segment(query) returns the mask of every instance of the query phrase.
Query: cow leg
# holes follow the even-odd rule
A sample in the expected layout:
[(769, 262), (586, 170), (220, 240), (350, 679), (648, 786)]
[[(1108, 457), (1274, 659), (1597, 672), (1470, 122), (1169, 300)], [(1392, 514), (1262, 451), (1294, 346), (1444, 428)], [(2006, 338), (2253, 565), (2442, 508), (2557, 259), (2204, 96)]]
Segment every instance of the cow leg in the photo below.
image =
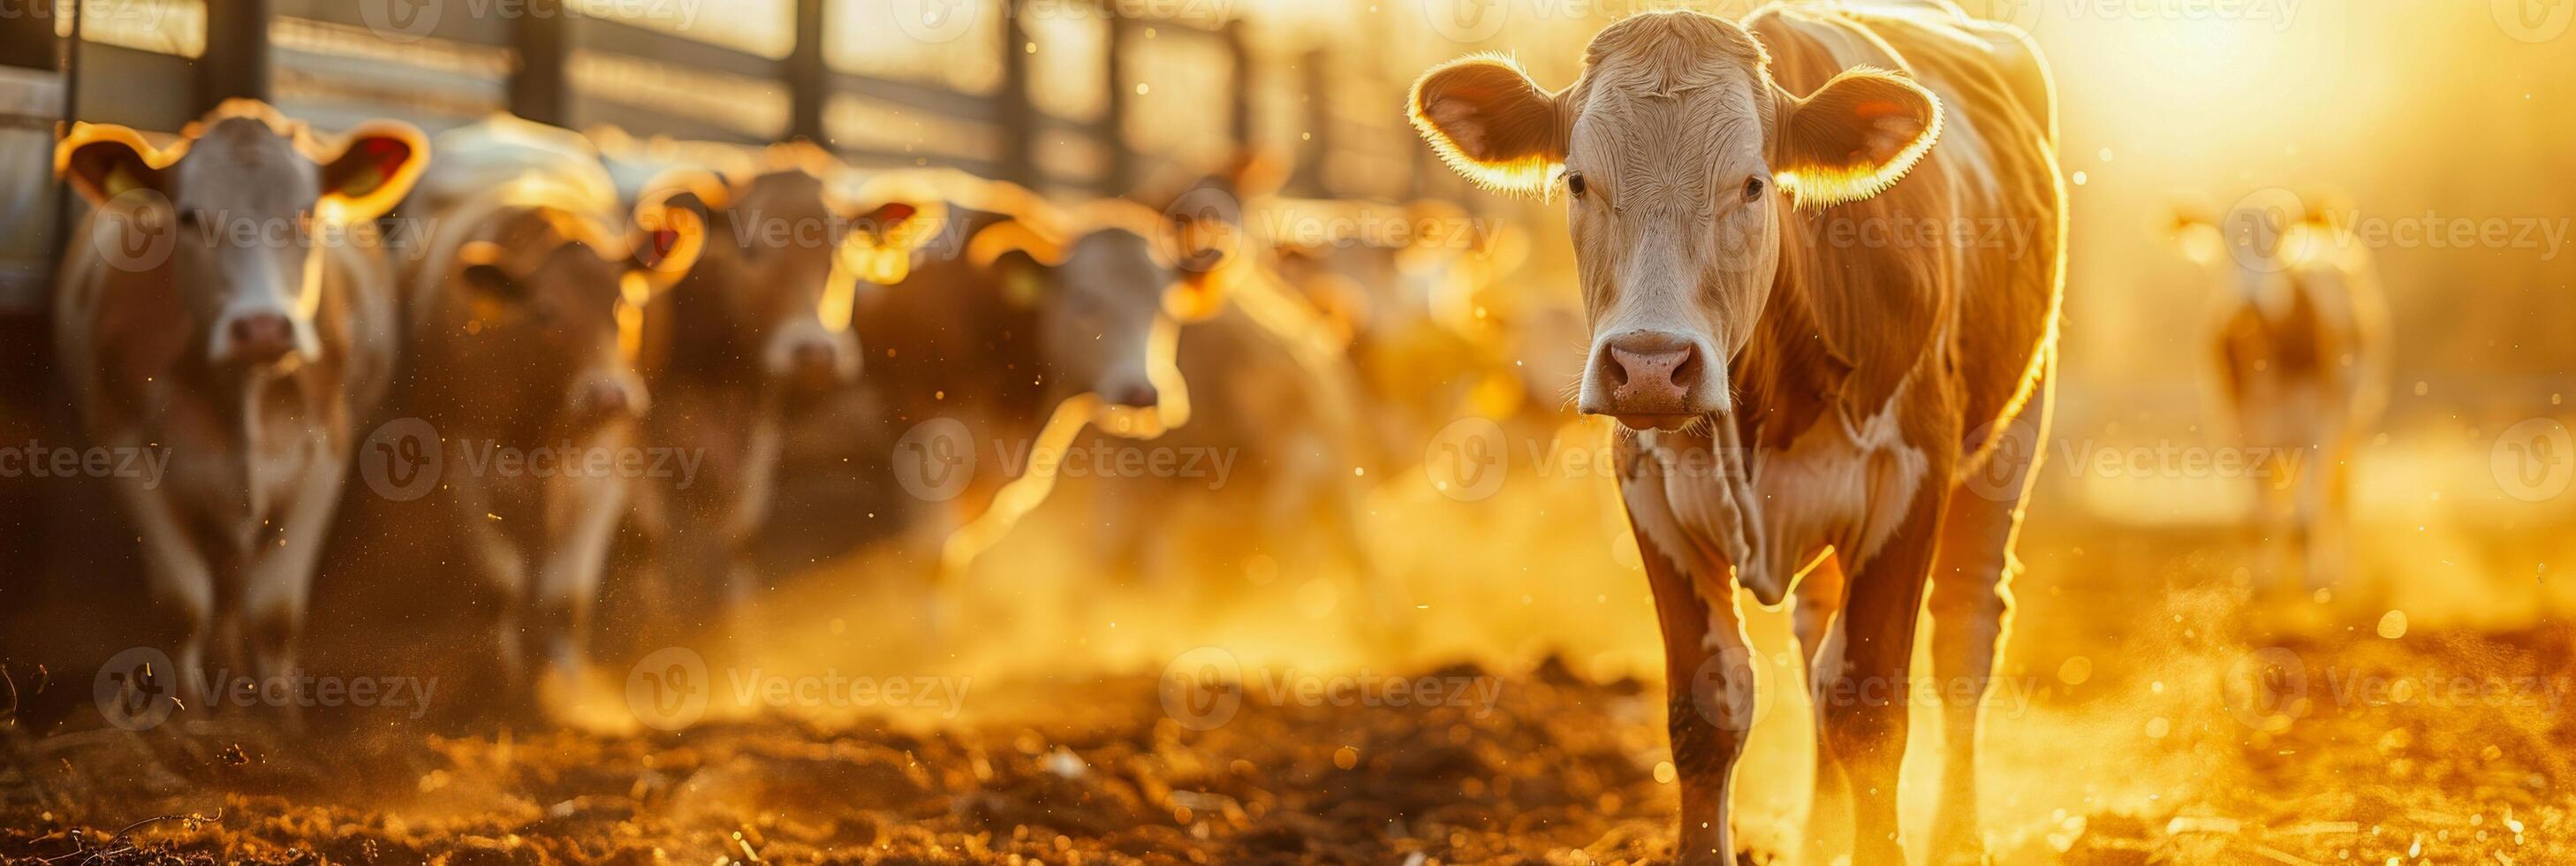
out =
[(290, 691), (283, 717), (289, 728), (301, 728), (302, 694), (293, 691), (299, 684), (295, 645), (303, 627), (316, 566), (346, 477), (346, 461), (325, 461), (303, 479), (276, 535), (276, 544), (251, 561), (241, 596), (254, 672), (266, 683), (273, 678), (282, 678)]
[(1843, 636), (1837, 614), (1843, 606), (1847, 580), (1838, 562), (1829, 555), (1801, 578), (1795, 590), (1792, 621), (1806, 667), (1815, 732), (1815, 766), (1806, 834), (1808, 863), (1830, 863), (1853, 831), (1848, 790), (1840, 767), (1823, 732), (1825, 699), (1831, 673), (1841, 669)]
[(499, 595), (491, 624), (499, 676), (505, 694), (518, 695), (525, 681), (526, 663), (521, 618), (529, 588), (526, 561), (518, 547), (501, 530), (489, 514), (489, 494), (470, 478), (454, 485), (453, 495), (456, 508), (453, 519), (464, 528), (464, 559), (489, 582)]
[(1667, 664), (1668, 735), (1682, 791), (1677, 860), (1684, 864), (1734, 864), (1729, 807), (1732, 775), (1753, 721), (1756, 696), (1754, 667), (1729, 585), (1724, 599), (1703, 599), (1692, 578), (1640, 531), (1637, 536), (1658, 613)]
[(2350, 459), (2352, 444), (2347, 437), (2330, 437), (2311, 457), (2316, 464), (2304, 476), (2302, 490), (2309, 526), (2306, 551), (2307, 590), (2337, 588), (2344, 576), (2349, 540), (2347, 533), (2350, 503)]
[(175, 693), (189, 707), (208, 707), (208, 685), (220, 690), (221, 685), (210, 683), (205, 665), (214, 625), (215, 585), (211, 565), (180, 528), (171, 506), (156, 493), (120, 479), (116, 487), (139, 533), (152, 597), (176, 616), (179, 636), (171, 674), (177, 678)]
[[(2052, 384), (2043, 379), (2011, 428), (2017, 432), (1996, 445), (1975, 482), (1950, 490), (1929, 592), (1931, 662), (1936, 690), (1942, 695), (1944, 743), (1940, 794), (1933, 819), (1933, 862), (1980, 862), (1984, 847), (1979, 828), (1976, 752), (1982, 709), (2005, 633), (2011, 602), (2008, 583), (2018, 565), (2012, 553), (2051, 424)], [(1969, 684), (1966, 701), (1956, 699), (1960, 683)]]
[(587, 644), (592, 611), (619, 516), (624, 512), (628, 481), (617, 477), (569, 477), (560, 479), (550, 509), (563, 508), (551, 517), (562, 527), (541, 564), (529, 599), (537, 650), (542, 653), (542, 672), (537, 684), (550, 709), (578, 696), (586, 674)]
[[(1824, 735), (1851, 791), (1854, 831), (1853, 864), (1905, 863), (1897, 818), (1898, 779), (1907, 740), (1908, 675), (1914, 643), (1914, 632), (1941, 527), (1944, 486), (1927, 482), (1915, 495), (1904, 520), (1879, 552), (1856, 568), (1843, 615), (1844, 665), (1829, 677), (1823, 700)], [(1935, 460), (1926, 479), (1948, 478), (1948, 464)]]

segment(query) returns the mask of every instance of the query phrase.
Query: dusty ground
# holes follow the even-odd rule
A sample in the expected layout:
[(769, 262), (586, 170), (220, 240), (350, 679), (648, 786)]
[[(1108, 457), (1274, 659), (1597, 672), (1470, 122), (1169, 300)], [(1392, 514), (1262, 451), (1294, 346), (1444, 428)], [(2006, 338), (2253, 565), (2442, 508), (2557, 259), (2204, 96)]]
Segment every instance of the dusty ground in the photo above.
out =
[[(975, 678), (963, 712), (719, 713), (678, 733), (458, 730), (445, 737), (381, 714), (324, 718), (300, 738), (237, 719), (128, 734), (90, 723), (0, 730), (0, 862), (853, 862), (1606, 862), (1667, 860), (1673, 811), (1650, 619), (1633, 559), (1589, 493), (1556, 492), (1469, 515), (1487, 538), (1517, 538), (1562, 556), (1536, 557), (1509, 546), (1385, 545), (1386, 562), (1418, 579), (1388, 590), (1417, 603), (1426, 636), (1398, 670), (1482, 689), (1431, 707), (1306, 701), (1261, 685), (1367, 669), (1370, 653), (1317, 624), (1336, 620), (1333, 584), (1251, 570), (1269, 597), (1234, 613), (1266, 630), (1191, 632), (1195, 615), (1074, 608), (1020, 580), (1060, 552), (1044, 535), (996, 570), (1028, 615), (973, 640), (985, 651), (906, 659), (897, 669)], [(2364, 586), (2330, 601), (2249, 591), (2242, 543), (2226, 532), (2109, 525), (2064, 511), (2035, 513), (2012, 639), (1984, 742), (1985, 825), (1998, 863), (2576, 863), (2576, 638), (2545, 564), (2563, 534), (2499, 520), (2473, 531), (2420, 520), (2473, 513), (2456, 498), (2387, 508), (2363, 532)], [(1753, 616), (1769, 705), (1739, 776), (1737, 825), (1750, 863), (1797, 851), (1810, 759), (1779, 613)], [(787, 602), (810, 622), (766, 641), (779, 656), (863, 671), (886, 658), (852, 603)], [(1211, 728), (1193, 704), (1171, 709), (1158, 672), (1188, 646), (1223, 647), (1249, 684), (1234, 715)], [(1937, 724), (1920, 710), (1905, 797), (1910, 834), (1923, 832)], [(1456, 537), (1433, 513), (1406, 536)], [(1419, 497), (1377, 505), (1421, 516)]]
[[(1674, 787), (1660, 781), (1659, 687), (1631, 679), (1592, 681), (1552, 660), (1496, 679), (1495, 703), (1407, 708), (1276, 705), (1256, 688), (1227, 723), (1201, 732), (1167, 710), (1152, 676), (1016, 686), (1006, 700), (1053, 707), (1042, 720), (982, 720), (934, 730), (878, 724), (827, 726), (786, 719), (709, 722), (674, 735), (607, 736), (571, 733), (450, 738), (393, 732), (285, 738), (246, 726), (14, 739), (0, 785), (0, 857), (13, 862), (717, 862), (719, 858), (789, 862), (1403, 862), (1620, 862), (1668, 858)], [(2563, 632), (2505, 634), (2433, 633), (2391, 642), (2372, 634), (2281, 643), (2282, 651), (2335, 662), (2253, 693), (2223, 673), (2215, 712), (2182, 699), (2132, 733), (2115, 730), (2116, 700), (2058, 682), (2021, 715), (1996, 722), (1996, 784), (2111, 759), (2144, 775), (2100, 774), (2130, 807), (2088, 807), (2070, 794), (2041, 821), (2014, 819), (2047, 783), (2014, 792), (1995, 830), (2001, 862), (2576, 863), (2576, 799), (2568, 788), (2576, 729), (2560, 709), (2576, 650)], [(2514, 673), (2559, 679), (2537, 686), (2462, 686)], [(1463, 664), (1424, 674), (1475, 679), (1492, 673)]]

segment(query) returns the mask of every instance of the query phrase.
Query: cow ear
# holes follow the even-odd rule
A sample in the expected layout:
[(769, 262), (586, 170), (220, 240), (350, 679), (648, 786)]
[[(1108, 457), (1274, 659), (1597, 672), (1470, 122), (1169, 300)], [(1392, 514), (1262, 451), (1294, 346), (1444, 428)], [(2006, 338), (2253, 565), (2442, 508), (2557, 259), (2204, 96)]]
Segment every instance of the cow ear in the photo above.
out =
[(392, 210), (408, 193), (428, 162), (429, 148), (424, 135), (414, 126), (396, 121), (371, 121), (352, 129), (341, 152), (323, 166), (321, 177), (327, 216), (346, 223), (375, 219)]
[(1044, 297), (1047, 286), (1053, 281), (1054, 265), (1042, 261), (1027, 249), (1010, 249), (997, 255), (989, 267), (999, 282), (1003, 300), (1012, 307), (1023, 309), (1034, 306)]
[(695, 264), (706, 245), (706, 222), (702, 212), (686, 203), (676, 202), (677, 194), (647, 195), (639, 201), (634, 212), (631, 245), (632, 264), (656, 290), (680, 281)]
[(1488, 188), (1506, 192), (1542, 193), (1567, 154), (1566, 129), (1556, 97), (1540, 87), (1507, 58), (1475, 55), (1433, 68), (1414, 84), (1407, 110), (1414, 126), (1444, 160), (1463, 175)]
[(101, 205), (121, 195), (141, 189), (164, 191), (164, 172), (157, 166), (158, 152), (132, 129), (117, 125), (79, 124), (56, 149), (56, 172), (93, 205)]
[(1783, 109), (1773, 145), (1773, 170), (1801, 207), (1823, 207), (1871, 198), (1900, 180), (1936, 142), (1942, 123), (1942, 107), (1934, 95), (1905, 76), (1860, 66), (1837, 75), (1809, 97), (1797, 99), (1774, 87)]
[(2195, 202), (2176, 205), (2169, 218), (2165, 233), (2187, 259), (2201, 265), (2215, 264), (2225, 253), (2223, 235), (2207, 208)]

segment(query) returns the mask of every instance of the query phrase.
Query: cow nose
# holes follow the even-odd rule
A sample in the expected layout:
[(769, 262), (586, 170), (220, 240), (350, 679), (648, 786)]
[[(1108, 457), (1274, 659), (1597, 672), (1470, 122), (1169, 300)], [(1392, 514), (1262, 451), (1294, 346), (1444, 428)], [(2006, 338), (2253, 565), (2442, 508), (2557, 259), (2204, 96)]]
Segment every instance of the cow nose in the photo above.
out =
[(227, 326), (231, 359), (244, 363), (263, 364), (277, 361), (295, 350), (294, 328), (291, 320), (280, 312), (259, 312), (243, 314), (232, 318)]
[(800, 341), (790, 351), (791, 366), (799, 376), (818, 378), (836, 374), (837, 360), (835, 348), (827, 339), (814, 338)]
[(1677, 334), (1640, 331), (1620, 336), (1607, 346), (1609, 361), (1607, 368), (1613, 401), (1621, 405), (1683, 405), (1697, 383), (1701, 368), (1692, 341)]
[(1141, 409), (1157, 407), (1159, 403), (1159, 392), (1153, 385), (1146, 383), (1133, 383), (1127, 385), (1109, 387), (1103, 395), (1111, 404), (1120, 407)]
[(584, 384), (577, 394), (576, 403), (581, 414), (588, 418), (601, 419), (639, 413), (643, 410), (641, 395), (635, 394), (623, 383), (612, 380), (597, 380)]

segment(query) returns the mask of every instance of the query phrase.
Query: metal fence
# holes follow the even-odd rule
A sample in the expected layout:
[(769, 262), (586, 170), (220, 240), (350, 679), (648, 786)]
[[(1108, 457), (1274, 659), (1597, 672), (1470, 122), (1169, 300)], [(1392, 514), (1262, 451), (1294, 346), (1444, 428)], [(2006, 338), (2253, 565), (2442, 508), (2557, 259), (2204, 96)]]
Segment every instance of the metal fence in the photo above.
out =
[[(49, 149), (54, 122), (65, 117), (173, 132), (224, 97), (261, 97), (327, 131), (376, 116), (406, 119), (433, 133), (501, 111), (570, 128), (613, 125), (633, 134), (753, 145), (800, 137), (823, 143), (861, 167), (947, 165), (1061, 194), (1118, 194), (1174, 164), (1207, 163), (1239, 144), (1257, 143), (1294, 162), (1297, 194), (1388, 199), (1421, 194), (1429, 176), (1393, 101), (1403, 82), (1382, 79), (1384, 35), (1325, 44), (1255, 44), (1252, 26), (1227, 3), (1136, 4), (1117, 0), (63, 0), (0, 19), (0, 184), (0, 316), (39, 308), (55, 236)], [(84, 38), (67, 38), (77, 18)]]

